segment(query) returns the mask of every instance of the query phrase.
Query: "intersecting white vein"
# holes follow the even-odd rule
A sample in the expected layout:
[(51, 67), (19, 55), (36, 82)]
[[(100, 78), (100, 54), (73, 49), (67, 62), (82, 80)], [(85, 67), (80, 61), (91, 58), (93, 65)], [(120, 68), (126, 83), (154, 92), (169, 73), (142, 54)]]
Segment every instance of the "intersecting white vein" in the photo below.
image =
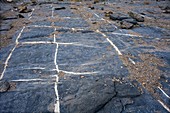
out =
[(15, 44), (15, 45), (8, 56), (5, 62), (4, 68), (2, 73), (0, 77), (0, 81), (3, 77), (5, 72), (8, 65), (8, 63), (11, 57), (13, 52), (16, 48), (18, 44), (18, 40), (20, 37), (25, 28), (25, 25), (21, 30), (19, 34), (16, 39)]
[[(118, 55), (122, 55), (122, 54), (116, 45), (108, 38), (107, 38), (106, 34), (103, 33), (97, 29), (96, 32), (102, 34), (107, 40), (114, 48), (118, 53)], [(93, 13), (99, 17), (100, 17), (100, 16), (93, 12)]]
[[(118, 53), (119, 55), (123, 55), (122, 54), (117, 47), (117, 46), (114, 45), (112, 41), (108, 38), (107, 39), (109, 42), (115, 49)], [(112, 33), (112, 34), (119, 35), (127, 36), (136, 37), (144, 37), (142, 36), (141, 36), (129, 34), (116, 33)], [(170, 112), (170, 108), (163, 103), (162, 101), (158, 100), (159, 103), (169, 112)], [(170, 99), (170, 97), (159, 87), (158, 87), (165, 96), (169, 99)], [(135, 66), (135, 62), (130, 58), (129, 59)], [(106, 35), (102, 33), (101, 33), (105, 38), (106, 36)], [(98, 18), (99, 16), (98, 15), (94, 13)], [(110, 21), (106, 21), (109, 23), (110, 23)], [(119, 31), (124, 32), (122, 30)], [(96, 31), (99, 32), (101, 31)], [(103, 19), (103, 18), (102, 17), (102, 19)], [(150, 19), (150, 18), (149, 17), (149, 19)], [(116, 28), (117, 28), (117, 27), (116, 26)]]
[(96, 30), (96, 32), (102, 34), (106, 39), (114, 48), (117, 52), (119, 54), (117, 55), (122, 55), (122, 54), (116, 45), (108, 38), (107, 37), (106, 35), (98, 30)]
[[(117, 35), (129, 36), (134, 37), (144, 37), (142, 36), (141, 36), (129, 34), (116, 33), (112, 33), (112, 34)], [(107, 39), (111, 45), (115, 48), (119, 55), (122, 55), (118, 48), (117, 48), (109, 38), (107, 38)], [(164, 104), (161, 100), (158, 100), (159, 103), (169, 112), (170, 112), (170, 108)], [(169, 99), (170, 99), (170, 97), (159, 87), (158, 87), (165, 96)], [(97, 32), (100, 33), (105, 37), (106, 37), (106, 35), (98, 30)], [(135, 63), (130, 57), (129, 59), (134, 65)], [(92, 13), (94, 14), (99, 18), (99, 14), (98, 16), (96, 13)], [(141, 15), (143, 16), (147, 18), (152, 19), (150, 17), (146, 17), (147, 16)], [(120, 32), (124, 32), (120, 29), (119, 30)], [(108, 23), (112, 23), (111, 22), (107, 20)], [(100, 18), (104, 20), (106, 19)], [(115, 28), (117, 29), (116, 25)]]
[(110, 21), (105, 19), (101, 17), (97, 14), (95, 12), (91, 12), (99, 18), (101, 18), (101, 20), (103, 20), (111, 24), (117, 29), (117, 26), (113, 25)]

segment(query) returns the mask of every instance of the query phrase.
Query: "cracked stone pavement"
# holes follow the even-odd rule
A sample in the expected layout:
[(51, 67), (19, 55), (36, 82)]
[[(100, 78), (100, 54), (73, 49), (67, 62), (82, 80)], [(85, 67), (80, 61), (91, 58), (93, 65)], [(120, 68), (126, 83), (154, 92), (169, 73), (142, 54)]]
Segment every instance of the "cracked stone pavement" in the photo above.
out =
[[(12, 43), (0, 50), (0, 61), (3, 65), (1, 71), (1, 81), (7, 81), (10, 88), (4, 92), (0, 92), (0, 112), (44, 112), (67, 113), (135, 113), (167, 113), (170, 109), (170, 75), (170, 65), (169, 61), (170, 55), (169, 45), (162, 49), (153, 44), (159, 44), (158, 41), (169, 30), (156, 27), (149, 27), (143, 26), (133, 29), (122, 29), (116, 26), (115, 22), (105, 17), (103, 13), (98, 10), (102, 7), (105, 9), (112, 9), (112, 5), (108, 4), (99, 3), (95, 5), (95, 10), (90, 9), (87, 4), (80, 2), (75, 3), (71, 2), (50, 2), (37, 5), (29, 6), (32, 11), (28, 13), (23, 13), (26, 19), (31, 22), (17, 30), (12, 39)], [(160, 69), (155, 68), (154, 66), (158, 66)], [(56, 9), (64, 7), (66, 9)]]

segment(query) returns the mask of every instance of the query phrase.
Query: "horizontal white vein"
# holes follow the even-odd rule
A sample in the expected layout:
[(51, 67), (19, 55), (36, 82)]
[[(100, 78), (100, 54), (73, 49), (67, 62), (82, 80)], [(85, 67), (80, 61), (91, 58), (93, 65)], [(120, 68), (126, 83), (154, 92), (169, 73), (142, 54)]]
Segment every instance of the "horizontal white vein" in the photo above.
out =
[(115, 35), (125, 36), (138, 37), (142, 37), (144, 36), (136, 35), (129, 34), (117, 33), (111, 33)]
[(72, 72), (68, 71), (60, 70), (60, 72), (63, 72), (67, 74), (80, 75), (86, 75), (100, 73), (98, 72)]

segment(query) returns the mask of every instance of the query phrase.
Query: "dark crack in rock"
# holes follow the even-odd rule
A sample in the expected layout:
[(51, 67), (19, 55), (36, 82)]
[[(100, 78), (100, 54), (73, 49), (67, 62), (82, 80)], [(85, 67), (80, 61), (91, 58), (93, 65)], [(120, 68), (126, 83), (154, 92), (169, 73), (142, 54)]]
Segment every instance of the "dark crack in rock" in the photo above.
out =
[(125, 81), (121, 82), (115, 82), (116, 91), (117, 93), (117, 97), (136, 97), (141, 95), (141, 90), (133, 84), (128, 82), (123, 82)]
[[(110, 81), (108, 81), (105, 83), (102, 81), (98, 81), (93, 83), (92, 83), (89, 85), (88, 86), (84, 85), (79, 89), (75, 96), (69, 96), (69, 98), (73, 98), (71, 100), (69, 99), (64, 99), (66, 100), (70, 100), (65, 102), (64, 105), (67, 109), (66, 111), (69, 113), (87, 113), (94, 113), (98, 111), (104, 107), (116, 94), (114, 86), (114, 82)], [(87, 85), (88, 84), (87, 81), (85, 81)]]
[(66, 7), (56, 7), (55, 10), (62, 10), (66, 9)]

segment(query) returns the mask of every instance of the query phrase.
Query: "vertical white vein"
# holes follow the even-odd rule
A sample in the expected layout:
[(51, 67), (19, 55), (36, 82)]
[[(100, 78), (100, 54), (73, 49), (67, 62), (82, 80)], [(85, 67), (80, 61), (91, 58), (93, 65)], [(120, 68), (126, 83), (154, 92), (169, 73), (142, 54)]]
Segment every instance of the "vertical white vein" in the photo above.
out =
[(52, 7), (52, 16), (50, 17), (54, 17), (54, 7)]
[(21, 30), (19, 34), (16, 39), (15, 43), (17, 43), (15, 45), (9, 54), (5, 62), (3, 71), (0, 77), (0, 81), (3, 77), (5, 72), (8, 65), (8, 63), (13, 53), (13, 52), (16, 48), (18, 44), (18, 41), (22, 33), (25, 28), (25, 25)]
[[(57, 74), (56, 76), (55, 85), (54, 86), (56, 98), (54, 108), (55, 106), (54, 112), (56, 113), (60, 113), (60, 108), (59, 99), (58, 88), (57, 87), (59, 79)], [(59, 44), (56, 42), (56, 36), (54, 32), (54, 43), (56, 43), (56, 47), (54, 59), (54, 65), (55, 63), (57, 73), (59, 73), (59, 69), (57, 63), (57, 57)], [(54, 30), (56, 31), (56, 27)]]

